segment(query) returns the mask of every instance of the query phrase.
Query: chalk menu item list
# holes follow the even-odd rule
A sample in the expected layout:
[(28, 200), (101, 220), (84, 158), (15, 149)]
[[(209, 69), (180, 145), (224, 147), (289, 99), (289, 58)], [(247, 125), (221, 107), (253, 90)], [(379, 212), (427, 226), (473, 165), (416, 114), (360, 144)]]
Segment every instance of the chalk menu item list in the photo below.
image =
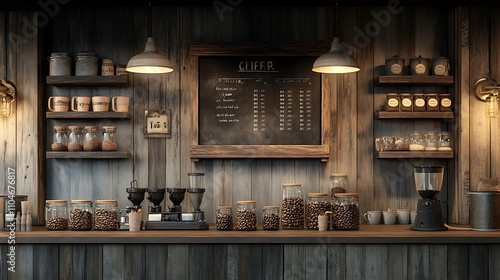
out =
[(204, 145), (321, 145), (321, 76), (311, 70), (316, 57), (302, 56), (223, 56), (219, 57), (199, 57), (199, 144)]

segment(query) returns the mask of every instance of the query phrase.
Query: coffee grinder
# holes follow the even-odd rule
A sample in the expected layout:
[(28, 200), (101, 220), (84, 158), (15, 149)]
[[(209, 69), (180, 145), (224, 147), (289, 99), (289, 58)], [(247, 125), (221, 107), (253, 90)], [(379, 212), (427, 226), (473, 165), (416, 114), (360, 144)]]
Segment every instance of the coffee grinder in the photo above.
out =
[[(205, 190), (203, 187), (203, 173), (188, 173), (190, 189), (182, 188), (152, 189), (148, 189), (148, 200), (155, 205), (149, 208), (148, 220), (145, 227), (147, 229), (209, 229), (208, 225), (205, 221), (204, 212), (199, 209), (202, 201)], [(168, 192), (170, 201), (173, 203), (168, 212), (162, 212), (160, 204), (164, 198), (165, 191)], [(186, 191), (188, 192), (191, 203), (193, 207), (194, 211), (182, 211), (181, 203), (184, 201)]]
[[(120, 230), (129, 230), (129, 216), (128, 214), (132, 211), (138, 212), (142, 211), (141, 206), (142, 201), (144, 200), (145, 194), (146, 189), (137, 187), (137, 181), (133, 180), (130, 184), (131, 187), (126, 189), (128, 196), (127, 195), (128, 200), (132, 202), (133, 206), (127, 206), (126, 209), (120, 209)], [(142, 224), (141, 227), (142, 229)]]
[(444, 166), (438, 166), (431, 165), (427, 166), (414, 166), (414, 178), (417, 191), (421, 198), (418, 201), (415, 220), (411, 230), (432, 231), (443, 231), (447, 230), (442, 215), (441, 202), (437, 197), (441, 190), (443, 180)]

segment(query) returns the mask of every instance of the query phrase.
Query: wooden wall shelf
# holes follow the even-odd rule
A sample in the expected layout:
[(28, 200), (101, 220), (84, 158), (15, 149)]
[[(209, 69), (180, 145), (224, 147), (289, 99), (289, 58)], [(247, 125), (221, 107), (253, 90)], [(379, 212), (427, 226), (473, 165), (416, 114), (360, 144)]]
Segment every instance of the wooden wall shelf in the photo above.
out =
[(380, 85), (435, 85), (439, 86), (452, 85), (454, 81), (453, 76), (380, 76), (375, 80), (375, 84)]
[(375, 152), (375, 157), (378, 158), (454, 158), (453, 151), (382, 151), (380, 152)]
[(48, 85), (61, 86), (129, 86), (129, 79), (128, 75), (123, 75), (119, 76), (46, 76), (46, 82)]
[(102, 112), (95, 112), (92, 111), (88, 112), (46, 112), (46, 119), (81, 119), (85, 118), (90, 119), (97, 119), (108, 118), (125, 119), (130, 118), (130, 114), (127, 112), (116, 112), (112, 111)]
[(124, 159), (129, 158), (129, 152), (125, 151), (93, 151), (95, 152), (87, 151), (74, 152), (66, 151), (46, 151), (46, 159), (54, 159), (58, 158), (67, 159), (73, 159), (71, 158), (78, 159)]
[(407, 119), (411, 118), (418, 119), (450, 119), (454, 118), (454, 112), (396, 112), (380, 111), (375, 113), (375, 118), (380, 119)]

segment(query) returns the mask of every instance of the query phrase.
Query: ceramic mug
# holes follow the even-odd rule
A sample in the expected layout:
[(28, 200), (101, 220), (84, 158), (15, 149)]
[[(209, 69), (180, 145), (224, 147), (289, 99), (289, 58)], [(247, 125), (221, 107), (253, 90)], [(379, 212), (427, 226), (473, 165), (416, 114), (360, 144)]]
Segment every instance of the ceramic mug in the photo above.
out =
[(395, 211), (383, 211), (383, 214), (384, 224), (395, 224), (396, 222), (397, 212)]
[(381, 211), (368, 211), (364, 214), (364, 218), (367, 224), (372, 225), (376, 224), (380, 224), (382, 215)]
[(397, 223), (400, 224), (409, 224), (410, 220), (410, 209), (396, 209), (397, 217)]
[(92, 110), (96, 112), (104, 112), (109, 111), (109, 109), (110, 97), (106, 96), (93, 96), (92, 99)]
[(82, 96), (73, 96), (71, 100), (71, 110), (74, 111), (82, 112), (86, 112), (90, 110), (90, 97)]
[(129, 97), (125, 96), (114, 96), (111, 101), (112, 106), (112, 110), (116, 112), (128, 112), (129, 108)]
[(50, 111), (57, 112), (67, 112), (69, 109), (69, 97), (63, 96), (52, 96), (48, 98), (48, 108)]

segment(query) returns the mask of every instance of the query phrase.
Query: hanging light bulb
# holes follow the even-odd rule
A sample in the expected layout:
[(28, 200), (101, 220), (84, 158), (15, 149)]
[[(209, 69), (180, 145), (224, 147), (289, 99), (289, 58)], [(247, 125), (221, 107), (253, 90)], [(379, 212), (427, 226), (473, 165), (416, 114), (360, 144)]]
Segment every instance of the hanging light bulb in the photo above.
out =
[(497, 93), (493, 94), (486, 99), (486, 115), (491, 118), (495, 118), (499, 116), (499, 101), (498, 92), (495, 92)]
[(155, 74), (168, 73), (174, 71), (172, 64), (169, 59), (162, 55), (158, 53), (154, 38), (152, 36), (152, 22), (151, 15), (152, 13), (151, 2), (149, 2), (148, 13), (148, 38), (145, 47), (144, 52), (136, 55), (131, 58), (127, 64), (126, 71), (134, 73)]
[(314, 72), (325, 73), (351, 73), (356, 72), (360, 70), (358, 63), (348, 54), (344, 50), (339, 37), (334, 37), (331, 46), (331, 50), (327, 53), (319, 57), (315, 62), (312, 69)]

